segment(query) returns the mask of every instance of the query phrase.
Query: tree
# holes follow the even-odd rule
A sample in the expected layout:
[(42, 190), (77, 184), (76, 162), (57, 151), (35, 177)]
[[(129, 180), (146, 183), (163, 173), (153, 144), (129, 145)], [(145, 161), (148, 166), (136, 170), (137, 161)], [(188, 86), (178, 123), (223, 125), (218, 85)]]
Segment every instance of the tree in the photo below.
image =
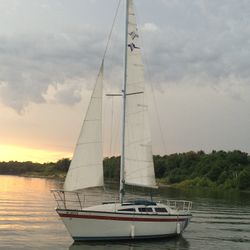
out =
[(244, 189), (249, 189), (250, 187), (250, 166), (248, 166), (248, 168), (243, 170), (243, 171), (240, 172), (238, 179), (238, 183), (239, 189), (243, 190)]
[(64, 159), (58, 160), (55, 165), (56, 169), (60, 170), (61, 171), (66, 171), (64, 172), (68, 171), (70, 164), (71, 161), (69, 160), (71, 159), (65, 158)]

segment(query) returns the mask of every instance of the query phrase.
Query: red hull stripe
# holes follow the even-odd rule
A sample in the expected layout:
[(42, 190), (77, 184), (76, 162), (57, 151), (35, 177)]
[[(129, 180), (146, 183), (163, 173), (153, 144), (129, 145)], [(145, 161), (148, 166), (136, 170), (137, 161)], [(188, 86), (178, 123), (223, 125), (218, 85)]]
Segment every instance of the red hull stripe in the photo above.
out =
[(173, 222), (184, 221), (188, 219), (186, 218), (150, 218), (136, 217), (130, 218), (132, 217), (122, 217), (108, 216), (90, 215), (86, 215), (68, 214), (60, 214), (59, 212), (60, 217), (69, 218), (73, 218), (90, 219), (105, 220), (109, 220), (128, 221), (133, 221), (152, 222)]

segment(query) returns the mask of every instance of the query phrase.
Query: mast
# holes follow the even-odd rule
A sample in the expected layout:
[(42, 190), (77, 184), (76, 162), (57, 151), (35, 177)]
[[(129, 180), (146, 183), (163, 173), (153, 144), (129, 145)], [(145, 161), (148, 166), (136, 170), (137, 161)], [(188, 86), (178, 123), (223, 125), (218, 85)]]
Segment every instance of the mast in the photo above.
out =
[(121, 153), (120, 172), (120, 202), (123, 203), (124, 193), (125, 195), (124, 188), (125, 181), (124, 179), (125, 159), (125, 125), (126, 119), (125, 121), (126, 113), (126, 95), (127, 75), (127, 54), (128, 34), (128, 19), (129, 1), (125, 0), (125, 38), (124, 57), (124, 79), (122, 91), (123, 106), (122, 113), (122, 131), (121, 136), (122, 134), (121, 141)]

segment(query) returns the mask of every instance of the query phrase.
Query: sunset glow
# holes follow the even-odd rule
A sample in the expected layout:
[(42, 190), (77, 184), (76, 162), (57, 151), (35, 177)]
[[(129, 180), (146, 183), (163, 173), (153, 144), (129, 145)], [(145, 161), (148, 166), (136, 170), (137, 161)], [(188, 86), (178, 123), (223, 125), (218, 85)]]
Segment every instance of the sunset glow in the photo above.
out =
[(0, 157), (1, 161), (21, 161), (19, 162), (28, 161), (37, 162), (41, 163), (48, 162), (55, 162), (60, 159), (64, 158), (71, 157), (71, 153), (67, 152), (51, 151), (43, 149), (39, 149), (27, 148), (19, 146), (13, 145), (0, 145)]

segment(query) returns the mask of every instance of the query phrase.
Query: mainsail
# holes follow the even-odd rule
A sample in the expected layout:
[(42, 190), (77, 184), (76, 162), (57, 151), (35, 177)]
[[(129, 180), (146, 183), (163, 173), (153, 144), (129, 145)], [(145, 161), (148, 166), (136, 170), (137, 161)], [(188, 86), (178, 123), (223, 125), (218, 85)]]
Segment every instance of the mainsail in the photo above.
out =
[(86, 188), (92, 187), (103, 186), (103, 170), (102, 139), (102, 106), (103, 84), (103, 65), (102, 63), (100, 70), (90, 101), (88, 108), (81, 130), (80, 134), (66, 178), (64, 185), (64, 191), (73, 191)]
[(136, 17), (132, 0), (128, 0), (128, 30), (127, 62), (127, 67), (126, 102), (125, 125), (125, 179), (125, 184), (150, 187), (156, 187), (152, 153), (151, 137), (148, 116), (148, 107), (146, 101), (145, 92), (144, 71), (144, 67), (142, 61), (142, 56), (140, 46), (139, 36), (136, 21)]

